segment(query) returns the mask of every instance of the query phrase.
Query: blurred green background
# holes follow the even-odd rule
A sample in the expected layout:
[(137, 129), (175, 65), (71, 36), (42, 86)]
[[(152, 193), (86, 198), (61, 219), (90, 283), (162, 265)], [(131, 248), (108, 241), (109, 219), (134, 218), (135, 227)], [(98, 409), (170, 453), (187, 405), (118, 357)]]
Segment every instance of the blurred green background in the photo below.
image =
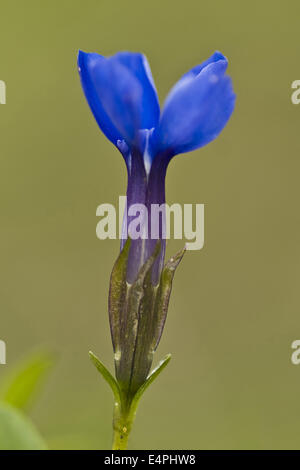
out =
[[(168, 351), (173, 355), (172, 362), (142, 399), (131, 441), (131, 448), (174, 449), (300, 448), (300, 368), (291, 364), (291, 342), (300, 337), (299, 154), (299, 129), (300, 107), (291, 103), (291, 82), (300, 78), (299, 59), (299, 1), (240, 1), (154, 0), (150, 2), (94, 0), (1, 1), (0, 78), (7, 83), (7, 105), (0, 105), (0, 201), (1, 221), (0, 338), (7, 342), (7, 366), (0, 366), (0, 378), (17, 361), (40, 345), (58, 353), (60, 360), (31, 416), (52, 448), (94, 449), (111, 447), (112, 393), (88, 360), (88, 350), (92, 349), (112, 370), (112, 352), (107, 313), (107, 291), (110, 272), (119, 248), (119, 241), (101, 241), (96, 238), (96, 207), (103, 202), (117, 203), (119, 194), (125, 194), (126, 182), (125, 168), (120, 154), (98, 129), (82, 94), (76, 67), (77, 49), (110, 55), (120, 50), (141, 51), (148, 56), (161, 100), (182, 74), (218, 49), (228, 56), (237, 97), (235, 113), (222, 135), (207, 147), (186, 155), (177, 156), (170, 165), (167, 180), (167, 201), (205, 204), (205, 247), (199, 252), (188, 252), (176, 275), (167, 324), (156, 358), (157, 363)], [(169, 242), (169, 255), (173, 253), (182, 243)]]

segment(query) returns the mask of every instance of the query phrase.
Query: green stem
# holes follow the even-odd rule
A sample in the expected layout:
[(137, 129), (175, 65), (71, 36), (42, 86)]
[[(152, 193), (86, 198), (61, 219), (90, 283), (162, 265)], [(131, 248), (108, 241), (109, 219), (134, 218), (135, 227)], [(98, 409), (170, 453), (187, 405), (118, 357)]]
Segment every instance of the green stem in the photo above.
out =
[(113, 424), (113, 443), (112, 450), (126, 450), (128, 445), (128, 440), (134, 419), (134, 415), (129, 412), (123, 412), (121, 404), (115, 401)]
[[(126, 450), (128, 446), (128, 440), (129, 434), (128, 432), (124, 433), (123, 431), (118, 428), (116, 429), (115, 427), (114, 431), (113, 440), (112, 450)], [(125, 428), (123, 429), (128, 429), (126, 428)]]

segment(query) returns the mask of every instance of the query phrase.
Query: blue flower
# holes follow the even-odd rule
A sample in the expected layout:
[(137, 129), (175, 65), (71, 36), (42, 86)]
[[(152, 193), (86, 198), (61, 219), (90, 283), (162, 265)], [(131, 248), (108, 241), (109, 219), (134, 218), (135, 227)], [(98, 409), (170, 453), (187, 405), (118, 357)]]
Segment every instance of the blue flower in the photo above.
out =
[[(118, 148), (125, 160), (128, 174), (127, 203), (128, 208), (133, 204), (144, 204), (149, 210), (152, 204), (163, 204), (165, 200), (165, 178), (167, 167), (172, 157), (178, 154), (191, 151), (203, 146), (215, 139), (226, 125), (234, 109), (235, 99), (231, 79), (226, 73), (228, 61), (220, 52), (215, 52), (209, 59), (189, 71), (174, 86), (167, 97), (161, 113), (156, 90), (149, 65), (145, 56), (138, 53), (120, 52), (108, 58), (95, 53), (87, 53), (80, 51), (78, 57), (78, 65), (82, 86), (89, 105), (99, 126), (108, 139)], [(139, 239), (132, 241), (127, 274), (129, 282), (133, 282), (139, 269), (152, 252), (157, 241), (150, 237), (146, 240)], [(164, 261), (165, 243), (163, 239), (161, 255), (154, 269), (154, 281), (156, 283)], [(126, 213), (127, 227), (131, 220)], [(122, 248), (128, 233), (124, 233)], [(162, 229), (159, 227), (159, 237), (162, 238)], [(151, 234), (151, 226), (147, 230)]]

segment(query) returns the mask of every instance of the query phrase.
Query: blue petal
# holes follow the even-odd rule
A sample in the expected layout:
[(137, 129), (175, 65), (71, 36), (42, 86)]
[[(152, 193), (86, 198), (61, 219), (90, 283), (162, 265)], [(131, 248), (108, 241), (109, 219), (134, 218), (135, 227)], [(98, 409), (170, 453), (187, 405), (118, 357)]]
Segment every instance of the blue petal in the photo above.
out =
[(104, 109), (97, 92), (97, 87), (95, 83), (95, 69), (102, 66), (101, 65), (106, 58), (95, 53), (86, 53), (82, 51), (79, 51), (78, 58), (78, 66), (82, 87), (89, 105), (94, 116), (100, 128), (107, 138), (116, 145), (118, 140), (123, 140), (123, 137), (113, 124), (110, 118)]
[(160, 107), (156, 89), (149, 64), (146, 57), (142, 54), (138, 53), (120, 52), (113, 57), (123, 65), (137, 78), (143, 90), (141, 102), (137, 103), (140, 107), (140, 114), (141, 116), (139, 129), (151, 129), (157, 126), (160, 115)]
[(166, 99), (160, 123), (154, 137), (156, 144), (156, 153), (167, 152), (172, 155), (193, 150), (205, 145), (216, 138), (225, 126), (229, 119), (234, 109), (235, 98), (230, 77), (225, 75), (227, 64), (226, 58), (219, 53), (215, 53), (212, 57), (183, 76), (179, 82), (175, 85)]
[(181, 78), (177, 84), (179, 84), (180, 83), (182, 79), (186, 78), (188, 76), (193, 75), (194, 77), (198, 75), (205, 67), (212, 63), (217, 62), (220, 60), (224, 60), (227, 64), (227, 60), (226, 58), (221, 52), (217, 51), (215, 51), (207, 60), (202, 63), (197, 65), (194, 67)]
[(83, 88), (90, 107), (100, 127), (108, 138), (115, 144), (124, 139), (130, 146), (138, 137), (140, 129), (149, 129), (156, 126), (159, 118), (159, 105), (149, 66), (146, 59), (143, 55), (124, 52), (108, 58), (99, 55), (80, 52), (78, 61)]

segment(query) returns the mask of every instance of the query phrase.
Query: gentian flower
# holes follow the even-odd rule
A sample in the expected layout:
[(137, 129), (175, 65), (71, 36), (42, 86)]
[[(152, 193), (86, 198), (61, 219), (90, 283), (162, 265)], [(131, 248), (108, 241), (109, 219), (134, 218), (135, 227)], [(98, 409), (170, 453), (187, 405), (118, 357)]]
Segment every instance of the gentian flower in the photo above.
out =
[[(145, 56), (138, 53), (120, 52), (108, 58), (95, 53), (87, 53), (79, 51), (78, 65), (81, 82), (87, 101), (100, 128), (106, 136), (120, 151), (126, 164), (128, 177), (127, 194), (127, 209), (124, 215), (123, 236), (120, 255), (112, 273), (109, 305), (111, 329), (115, 355), (116, 376), (126, 414), (135, 394), (144, 383), (151, 367), (153, 354), (159, 342), (165, 321), (174, 272), (183, 254), (174, 257), (164, 266), (165, 246), (164, 231), (165, 211), (155, 227), (151, 226), (151, 208), (153, 204), (165, 204), (165, 176), (170, 160), (176, 155), (194, 150), (207, 144), (216, 138), (226, 125), (234, 109), (235, 99), (231, 79), (226, 73), (228, 61), (220, 52), (216, 52), (203, 63), (193, 68), (176, 83), (167, 97), (161, 112), (156, 90), (150, 68)], [(143, 204), (148, 210), (148, 217), (141, 226), (141, 237), (133, 240), (128, 230), (131, 221), (137, 216), (129, 211), (134, 204)], [(130, 246), (126, 240), (129, 234)]]
[[(150, 215), (151, 204), (163, 204), (165, 200), (165, 176), (168, 165), (172, 157), (177, 154), (194, 150), (205, 145), (216, 138), (229, 120), (234, 107), (235, 98), (230, 77), (225, 74), (228, 62), (221, 53), (216, 52), (206, 61), (192, 69), (182, 77), (170, 92), (165, 102), (161, 115), (157, 94), (149, 65), (145, 56), (137, 53), (121, 52), (109, 58), (93, 53), (86, 53), (79, 51), (78, 63), (81, 81), (86, 98), (99, 126), (108, 139), (117, 147), (123, 156), (127, 167), (128, 178), (127, 197), (127, 210), (133, 204), (145, 204)], [(147, 240), (133, 240), (130, 253), (127, 278), (130, 283), (134, 281), (140, 268), (153, 251), (156, 240), (151, 238), (151, 228), (149, 219)], [(154, 279), (157, 283), (163, 264), (166, 241), (162, 240), (162, 248)], [(128, 227), (133, 217), (125, 213), (126, 220), (123, 226)], [(122, 249), (128, 233), (124, 233), (124, 238), (121, 244)], [(162, 236), (162, 226), (157, 232)]]

